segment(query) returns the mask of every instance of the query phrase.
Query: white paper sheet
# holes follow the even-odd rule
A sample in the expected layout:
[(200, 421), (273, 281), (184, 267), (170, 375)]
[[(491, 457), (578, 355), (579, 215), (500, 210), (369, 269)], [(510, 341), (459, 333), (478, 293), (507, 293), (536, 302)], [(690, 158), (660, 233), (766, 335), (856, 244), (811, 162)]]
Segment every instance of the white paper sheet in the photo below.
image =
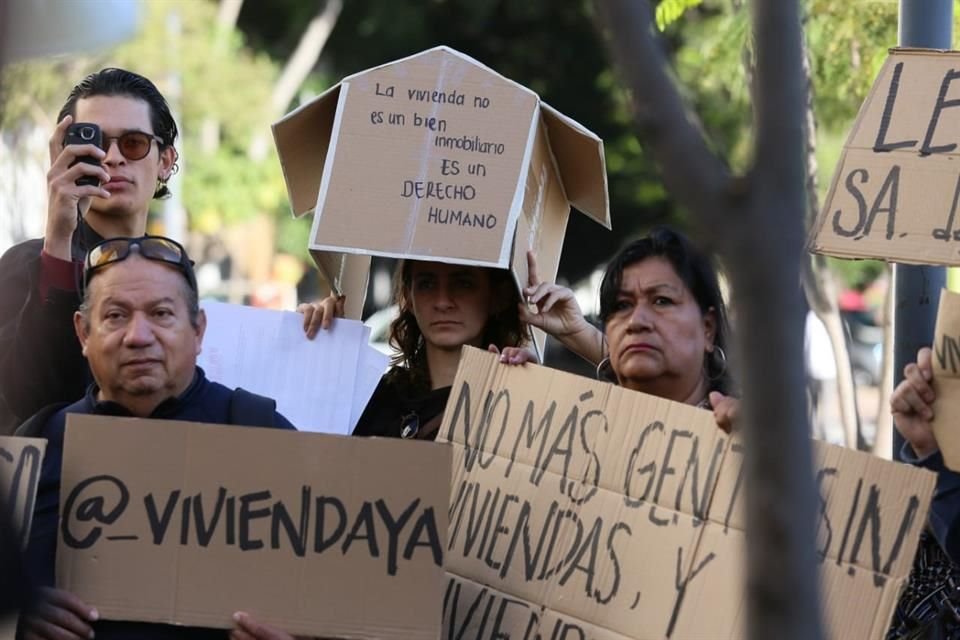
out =
[[(381, 352), (368, 344), (360, 352), (360, 359), (356, 374), (355, 392), (353, 398), (353, 405), (351, 413), (351, 423), (354, 427), (359, 420), (369, 400), (376, 388), (389, 363), (389, 356)], [(368, 336), (365, 342), (369, 340), (370, 327), (366, 327)], [(338, 319), (334, 324), (342, 321)]]
[(207, 329), (198, 363), (210, 379), (232, 388), (237, 387), (275, 399), (280, 412), (300, 430), (345, 434), (350, 434), (384, 369), (381, 365), (375, 380), (371, 380), (374, 363), (369, 351), (375, 351), (367, 344), (369, 329), (359, 322), (339, 318), (328, 331), (321, 330), (313, 340), (307, 340), (303, 330), (303, 315), (293, 312), (276, 311), (204, 300), (202, 306), (207, 314)]

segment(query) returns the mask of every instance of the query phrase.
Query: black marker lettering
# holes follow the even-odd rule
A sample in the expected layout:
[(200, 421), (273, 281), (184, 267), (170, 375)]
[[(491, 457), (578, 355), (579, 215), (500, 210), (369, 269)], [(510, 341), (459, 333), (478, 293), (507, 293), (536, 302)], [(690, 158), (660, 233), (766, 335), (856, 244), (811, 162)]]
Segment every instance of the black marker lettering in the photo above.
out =
[(299, 522), (299, 526), (294, 526), (293, 520), (284, 504), (278, 501), (274, 506), (271, 522), (271, 549), (280, 549), (279, 534), (282, 525), (295, 554), (299, 557), (304, 557), (306, 553), (309, 529), (311, 497), (312, 492), (311, 487), (304, 485), (301, 489), (301, 502)]
[(932, 141), (941, 114), (944, 109), (960, 106), (960, 99), (947, 100), (946, 96), (949, 90), (950, 84), (953, 80), (960, 77), (960, 71), (951, 69), (947, 71), (942, 80), (937, 100), (928, 126), (923, 145), (920, 150), (920, 155), (927, 155), (939, 153), (947, 153), (954, 150), (957, 146), (956, 142), (937, 146), (931, 146)]
[(914, 146), (918, 140), (910, 140), (893, 143), (888, 143), (884, 141), (892, 118), (893, 110), (897, 96), (903, 66), (902, 62), (895, 65), (882, 116), (880, 126), (873, 150), (876, 152), (882, 152), (889, 151), (901, 148), (908, 148)]
[(145, 496), (144, 500), (148, 522), (152, 534), (153, 544), (158, 545), (163, 543), (167, 529), (172, 518), (173, 512), (181, 492), (180, 490), (175, 490), (170, 493), (167, 501), (164, 507), (162, 516), (158, 517), (158, 514), (155, 501), (152, 493)]
[(388, 574), (392, 576), (397, 574), (397, 558), (399, 543), (399, 534), (419, 505), (421, 499), (417, 498), (402, 512), (398, 518), (394, 519), (383, 499), (378, 500), (375, 504), (377, 511), (385, 525), (388, 533), (388, 547), (387, 566)]
[(269, 517), (270, 513), (270, 509), (266, 508), (251, 510), (250, 506), (252, 502), (256, 501), (269, 500), (271, 497), (271, 491), (261, 491), (240, 496), (239, 525), (239, 548), (243, 551), (261, 549), (264, 545), (263, 540), (251, 538), (250, 531), (250, 521), (257, 519)]
[[(345, 508), (340, 500), (334, 497), (322, 496), (317, 498), (315, 503), (316, 519), (314, 545), (314, 552), (319, 554), (337, 542), (345, 530), (347, 517)], [(328, 505), (333, 508), (336, 515), (336, 524), (329, 536), (324, 537), (327, 523), (326, 510)]]

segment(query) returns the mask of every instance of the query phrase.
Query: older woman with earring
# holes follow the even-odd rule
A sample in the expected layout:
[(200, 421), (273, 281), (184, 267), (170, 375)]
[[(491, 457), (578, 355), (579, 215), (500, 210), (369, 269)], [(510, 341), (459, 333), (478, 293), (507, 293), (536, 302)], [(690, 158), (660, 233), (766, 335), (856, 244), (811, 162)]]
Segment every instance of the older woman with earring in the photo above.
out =
[[(727, 431), (733, 427), (740, 401), (728, 395), (733, 389), (725, 352), (728, 331), (726, 310), (715, 269), (709, 258), (695, 249), (683, 235), (666, 227), (657, 227), (647, 236), (631, 243), (619, 252), (607, 266), (600, 290), (600, 316), (603, 332), (586, 321), (571, 291), (558, 285), (538, 282), (535, 259), (530, 255), (530, 285), (524, 292), (533, 310), (524, 305), (520, 309), (521, 320), (545, 330), (581, 356), (598, 365), (598, 375), (627, 388), (712, 410), (720, 427)], [(502, 357), (506, 360), (517, 359), (519, 350), (506, 349)]]

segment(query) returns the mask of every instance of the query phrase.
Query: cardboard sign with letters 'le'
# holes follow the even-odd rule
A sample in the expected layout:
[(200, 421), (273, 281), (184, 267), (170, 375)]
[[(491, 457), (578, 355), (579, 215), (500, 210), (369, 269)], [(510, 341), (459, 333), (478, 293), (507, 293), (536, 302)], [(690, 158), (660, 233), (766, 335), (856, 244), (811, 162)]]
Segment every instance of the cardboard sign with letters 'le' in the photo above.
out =
[(248, 611), (257, 619), (292, 633), (332, 638), (436, 639), (440, 629), (451, 451), (432, 443), (356, 438), (270, 429), (76, 415), (67, 417), (61, 493), (60, 538), (57, 557), (57, 584), (97, 608), (103, 618), (227, 628), (235, 611)]
[(960, 146), (960, 52), (907, 49), (892, 49), (856, 119), (845, 146), (824, 205), (811, 231), (810, 248), (816, 252), (845, 258), (876, 258), (908, 263), (960, 265)]
[(0, 509), (4, 510), (0, 515), (0, 524), (13, 527), (14, 539), (18, 541), (21, 547), (26, 547), (29, 537), (39, 479), (47, 441), (45, 439), (2, 436), (0, 440)]
[[(685, 638), (736, 639), (745, 637), (744, 565), (745, 561), (743, 443), (721, 432), (711, 412), (538, 366), (506, 367), (492, 354), (466, 347), (451, 393), (440, 436), (454, 445), (443, 637), (608, 640)], [(820, 498), (816, 525), (822, 601), (830, 638), (883, 639), (899, 594), (906, 583), (935, 483), (935, 473), (830, 445), (814, 443), (814, 470)]]
[(519, 285), (527, 286), (526, 250), (536, 249), (543, 281), (554, 282), (570, 205), (610, 229), (610, 216), (602, 141), (595, 134), (542, 102), (535, 93), (461, 53), (443, 46), (349, 76), (325, 93), (274, 123), (272, 129), (295, 217), (315, 211), (309, 246), (323, 276), (335, 291), (348, 294), (347, 317), (360, 317), (370, 255), (427, 260), (512, 269)]

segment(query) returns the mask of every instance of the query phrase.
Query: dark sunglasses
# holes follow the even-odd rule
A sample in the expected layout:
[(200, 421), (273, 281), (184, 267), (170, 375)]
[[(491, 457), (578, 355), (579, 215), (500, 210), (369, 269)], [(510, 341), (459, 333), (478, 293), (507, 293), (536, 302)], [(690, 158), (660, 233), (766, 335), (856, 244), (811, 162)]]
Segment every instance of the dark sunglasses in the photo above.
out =
[(158, 136), (144, 132), (138, 131), (129, 131), (118, 136), (109, 136), (103, 135), (101, 139), (102, 144), (102, 148), (105, 152), (109, 151), (112, 142), (116, 140), (119, 151), (127, 160), (132, 161), (140, 160), (146, 157), (150, 152), (152, 144), (155, 140), (159, 148), (163, 146), (163, 140)]
[(197, 292), (197, 284), (191, 261), (188, 257), (184, 248), (177, 241), (161, 236), (143, 236), (134, 238), (126, 237), (107, 239), (96, 245), (87, 253), (84, 266), (84, 287), (88, 286), (93, 274), (99, 269), (128, 258), (134, 246), (139, 247), (139, 254), (144, 258), (169, 264), (178, 268), (185, 276), (193, 291)]

